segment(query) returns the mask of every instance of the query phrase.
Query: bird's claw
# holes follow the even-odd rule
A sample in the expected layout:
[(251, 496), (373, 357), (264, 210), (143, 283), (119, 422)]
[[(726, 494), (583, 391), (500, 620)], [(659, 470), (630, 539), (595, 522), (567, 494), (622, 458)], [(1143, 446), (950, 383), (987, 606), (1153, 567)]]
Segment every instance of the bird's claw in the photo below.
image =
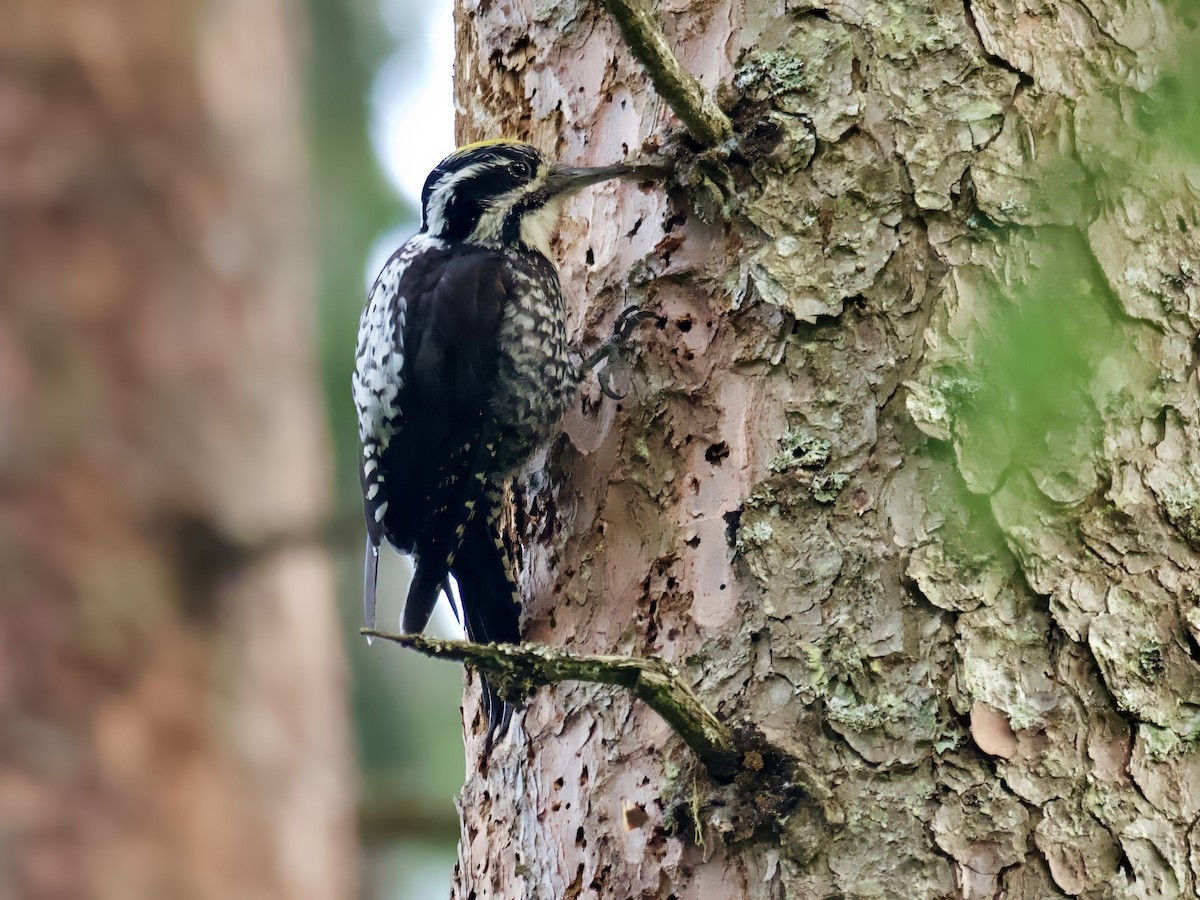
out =
[(607, 366), (597, 373), (597, 379), (602, 394), (610, 399), (617, 401), (623, 400), (628, 395), (615, 391), (612, 386), (612, 370)]
[(622, 346), (630, 339), (635, 328), (643, 322), (656, 317), (655, 312), (636, 306), (630, 306), (623, 310), (618, 316), (614, 324), (612, 335), (609, 340), (610, 342)]
[(586, 362), (586, 367), (590, 369), (602, 362), (606, 365), (596, 374), (602, 395), (617, 401), (624, 399), (626, 394), (616, 392), (612, 386), (613, 370), (623, 362), (622, 353), (628, 344), (637, 326), (648, 319), (655, 318), (655, 313), (636, 306), (629, 306), (616, 317), (611, 335)]

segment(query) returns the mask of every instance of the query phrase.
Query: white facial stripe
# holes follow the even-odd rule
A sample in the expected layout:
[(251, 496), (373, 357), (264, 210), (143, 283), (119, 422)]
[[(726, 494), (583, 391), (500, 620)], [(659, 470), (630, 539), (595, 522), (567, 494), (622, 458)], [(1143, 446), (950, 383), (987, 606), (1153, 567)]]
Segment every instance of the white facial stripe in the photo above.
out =
[(488, 207), (478, 221), (467, 240), (473, 243), (486, 243), (498, 241), (502, 233), (505, 215), (505, 207), (493, 205)]
[(432, 191), (425, 212), (424, 228), (432, 235), (442, 234), (446, 226), (445, 215), (447, 205), (455, 190), (457, 184), (468, 179), (490, 167), (488, 163), (483, 162), (470, 165), (438, 181)]

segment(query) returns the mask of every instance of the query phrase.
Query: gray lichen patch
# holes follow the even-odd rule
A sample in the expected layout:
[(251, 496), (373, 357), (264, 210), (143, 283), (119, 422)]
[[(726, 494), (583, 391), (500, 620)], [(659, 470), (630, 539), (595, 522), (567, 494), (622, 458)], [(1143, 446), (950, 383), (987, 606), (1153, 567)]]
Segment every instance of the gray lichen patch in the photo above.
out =
[(768, 462), (768, 471), (778, 474), (796, 468), (820, 468), (828, 461), (831, 445), (829, 440), (817, 437), (807, 430), (798, 428), (787, 430), (779, 439), (780, 451)]
[(767, 106), (782, 113), (804, 117), (819, 140), (825, 142), (836, 141), (854, 124), (861, 111), (862, 97), (855, 83), (854, 70), (856, 62), (854, 43), (850, 28), (838, 22), (810, 19), (798, 24), (770, 29), (761, 44), (740, 57), (733, 76), (733, 87), (742, 102)]
[(735, 70), (733, 84), (745, 93), (755, 93), (754, 99), (763, 100), (774, 99), (778, 94), (800, 91), (810, 86), (811, 80), (806, 61), (786, 51), (778, 50), (752, 55)]
[(922, 384), (918, 382), (907, 382), (906, 408), (915, 425), (926, 435), (938, 441), (949, 441), (952, 436), (953, 417), (950, 405), (945, 394), (935, 384)]
[(833, 503), (837, 496), (849, 481), (849, 475), (839, 472), (825, 473), (814, 475), (810, 485), (810, 489), (813, 497), (818, 503), (829, 504)]
[[(897, 680), (887, 685), (875, 682), (865, 673), (835, 684), (825, 703), (827, 725), (840, 735), (856, 752), (873, 765), (885, 767), (911, 765), (926, 755), (945, 730), (938, 713), (936, 696), (928, 684)], [(912, 677), (918, 675), (923, 666), (916, 664), (906, 669)]]
[[(842, 567), (842, 555), (826, 527), (820, 521), (798, 529), (798, 523), (785, 518), (777, 504), (763, 508), (747, 507), (738, 534), (738, 552), (753, 576), (769, 591), (764, 603), (770, 606), (772, 596), (786, 596), (793, 615), (802, 615), (828, 594)], [(796, 603), (798, 597), (812, 598), (801, 606)], [(780, 572), (787, 572), (786, 577), (780, 577)]]
[(1193, 546), (1200, 548), (1200, 493), (1193, 484), (1184, 483), (1176, 486), (1166, 486), (1161, 490), (1162, 505), (1168, 519)]
[(739, 537), (739, 547), (744, 548), (757, 548), (765, 546), (771, 539), (775, 530), (768, 519), (759, 519), (748, 522), (744, 522), (738, 533)]
[(1047, 642), (1048, 620), (1029, 594), (1018, 585), (1009, 583), (1000, 590), (991, 604), (961, 615), (957, 620), (959, 667), (956, 679), (956, 705), (965, 712), (980, 701), (1003, 713), (1014, 731), (1042, 726), (1046, 718), (1063, 699), (1050, 676), (1053, 667)]

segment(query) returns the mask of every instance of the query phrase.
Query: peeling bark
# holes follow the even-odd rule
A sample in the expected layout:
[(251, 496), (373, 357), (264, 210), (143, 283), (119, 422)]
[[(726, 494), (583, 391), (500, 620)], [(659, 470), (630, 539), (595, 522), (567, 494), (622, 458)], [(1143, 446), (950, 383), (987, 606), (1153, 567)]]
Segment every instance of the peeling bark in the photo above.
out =
[(566, 420), (565, 435), (517, 489), (513, 520), (525, 537), (526, 638), (579, 652), (663, 657), (689, 676), (698, 696), (728, 724), (752, 723), (772, 746), (806, 762), (832, 793), (823, 816), (752, 772), (731, 788), (710, 782), (664, 723), (621, 690), (568, 684), (534, 696), (516, 733), (465, 786), (456, 897), (1183, 897), (1197, 892), (1200, 765), (1195, 746), (1199, 700), (1200, 426), (1194, 341), (1200, 322), (1196, 277), (1197, 162), (1138, 121), (1186, 33), (1157, 4), (1083, 0), (1035, 5), (986, 0), (857, 5), (733, 0), (658, 5), (668, 45), (728, 112), (738, 146), (727, 159), (693, 150), (599, 5), (458, 2), (460, 139), (515, 133), (572, 162), (604, 163), (658, 149), (677, 160), (679, 183), (667, 193), (614, 184), (575, 199), (558, 248), (575, 334), (596, 341), (619, 310), (636, 301), (661, 315), (616, 406), (589, 388)]

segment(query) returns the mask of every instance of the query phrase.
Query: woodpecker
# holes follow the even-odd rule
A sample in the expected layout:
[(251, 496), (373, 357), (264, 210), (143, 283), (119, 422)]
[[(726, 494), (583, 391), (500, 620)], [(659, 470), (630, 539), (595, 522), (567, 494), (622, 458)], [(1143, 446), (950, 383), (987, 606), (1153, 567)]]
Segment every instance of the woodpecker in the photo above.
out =
[[(421, 229), (392, 255), (374, 283), (360, 321), (352, 387), (362, 448), (360, 467), (367, 535), (364, 571), (364, 616), (367, 627), (374, 628), (379, 550), (384, 541), (414, 560), (415, 571), (405, 602), (401, 628), (407, 632), (422, 632), (443, 589), (450, 597), (449, 576), (458, 584), (462, 622), (470, 641), (518, 643), (521, 596), (499, 523), (501, 494), (507, 482), (549, 438), (587, 370), (602, 353), (577, 366), (567, 337), (565, 303), (549, 246), (567, 196), (589, 185), (640, 171), (628, 165), (576, 169), (550, 162), (530, 144), (503, 139), (461, 147), (432, 170), (423, 186)], [(513, 709), (483, 681), (488, 726), (486, 747), (506, 729)], [(624, 316), (604, 350), (612, 350), (640, 316)]]

